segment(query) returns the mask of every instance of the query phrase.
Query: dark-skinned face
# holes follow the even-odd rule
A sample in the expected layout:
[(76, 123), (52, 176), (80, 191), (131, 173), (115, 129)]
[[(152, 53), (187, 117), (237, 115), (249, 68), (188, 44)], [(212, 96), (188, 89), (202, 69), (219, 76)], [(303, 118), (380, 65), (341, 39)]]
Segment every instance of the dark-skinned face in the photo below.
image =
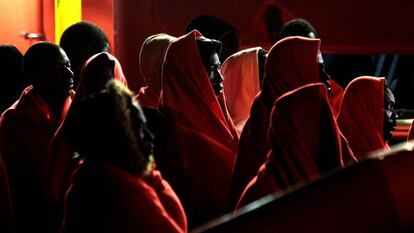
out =
[(209, 64), (206, 66), (209, 79), (214, 91), (216, 96), (218, 96), (222, 93), (223, 87), (223, 79), (222, 75), (220, 71), (221, 65), (217, 52), (214, 52), (211, 56), (209, 60)]
[(73, 81), (73, 73), (71, 69), (71, 65), (69, 60), (66, 54), (63, 50), (64, 49), (59, 49), (59, 53), (56, 60), (56, 65), (54, 71), (51, 73), (49, 81), (50, 87), (49, 93), (54, 93), (53, 95), (60, 98), (63, 98), (69, 95), (69, 91), (73, 88), (74, 79)]
[(392, 92), (391, 91), (388, 87), (385, 87), (384, 94), (384, 122), (383, 131), (385, 141), (390, 139), (392, 135), (392, 131), (395, 129), (396, 125), (396, 121), (398, 118), (398, 116), (394, 109), (395, 101), (395, 99)]

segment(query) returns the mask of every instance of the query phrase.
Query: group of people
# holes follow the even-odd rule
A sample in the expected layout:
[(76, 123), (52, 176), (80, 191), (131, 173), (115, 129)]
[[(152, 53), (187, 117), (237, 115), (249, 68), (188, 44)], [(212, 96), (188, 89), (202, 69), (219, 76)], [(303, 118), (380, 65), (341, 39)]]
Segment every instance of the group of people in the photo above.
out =
[[(397, 116), (393, 108), (395, 101), (383, 78), (375, 77), (357, 77), (344, 89), (326, 73), (320, 49), (321, 42), (315, 29), (304, 19), (293, 19), (282, 26), (272, 47), (268, 50), (258, 47), (239, 50), (240, 42), (237, 32), (227, 23), (213, 33), (208, 32), (209, 27), (194, 20), (188, 26), (183, 36), (176, 37), (163, 33), (149, 36), (140, 47), (139, 60), (141, 74), (147, 84), (135, 93), (130, 91), (120, 63), (111, 53), (106, 35), (96, 25), (86, 22), (75, 23), (64, 32), (59, 45), (48, 42), (34, 43), (23, 56), (12, 46), (7, 46), (9, 61), (16, 53), (15, 66), (7, 65), (9, 79), (21, 80), (10, 89), (9, 98), (1, 98), (0, 146), (0, 232), (182, 232), (239, 208), (268, 194), (288, 191), (293, 187), (318, 178), (331, 171), (362, 159), (370, 152), (385, 148), (395, 126)], [(204, 15), (201, 20), (213, 20)], [(12, 89), (21, 93), (20, 99), (16, 94)]]

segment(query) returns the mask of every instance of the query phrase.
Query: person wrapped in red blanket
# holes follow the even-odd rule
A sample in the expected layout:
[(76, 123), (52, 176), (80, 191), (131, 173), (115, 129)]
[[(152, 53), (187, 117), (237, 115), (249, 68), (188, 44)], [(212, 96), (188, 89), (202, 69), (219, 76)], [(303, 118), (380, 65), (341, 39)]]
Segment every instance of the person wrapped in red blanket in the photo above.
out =
[(269, 128), (269, 140), (272, 148), (268, 154), (267, 160), (261, 167), (256, 177), (249, 183), (241, 197), (237, 207), (239, 207), (258, 199), (266, 195), (279, 191), (286, 191), (293, 187), (315, 179), (326, 173), (342, 166), (342, 147), (341, 135), (329, 103), (326, 87), (321, 83), (315, 83), (306, 85), (285, 94), (276, 101), (272, 109), (271, 120)]
[(155, 168), (153, 157), (153, 137), (146, 127), (146, 119), (140, 107), (134, 100), (133, 94), (118, 81), (112, 79), (108, 83), (106, 88), (73, 104), (63, 129), (74, 150), (80, 154), (83, 160), (79, 167), (74, 173), (65, 200), (64, 221), (62, 227), (62, 233), (77, 232), (98, 232), (117, 233), (142, 232), (179, 233), (188, 231), (185, 214), (180, 202), (172, 189)]
[[(49, 215), (57, 218), (49, 221), (51, 221), (54, 227), (59, 227), (60, 224), (63, 205), (64, 196), (69, 185), (70, 176), (77, 166), (80, 159), (74, 151), (72, 147), (65, 137), (65, 132), (62, 130), (65, 124), (65, 120), (51, 140), (48, 153), (49, 153), (48, 188), (49, 195), (48, 199), (50, 211)], [(102, 52), (95, 55), (86, 61), (82, 69), (81, 74), (80, 82), (74, 98), (74, 103), (88, 95), (100, 91), (105, 87), (105, 83), (110, 79), (116, 79), (121, 81), (126, 86), (127, 82), (124, 76), (121, 65), (114, 56), (106, 52)], [(70, 114), (71, 110), (70, 108), (68, 114)]]
[(45, 200), (47, 191), (47, 173), (49, 169), (48, 158), (48, 146), (56, 130), (66, 115), (74, 94), (72, 90), (73, 82), (73, 74), (70, 68), (70, 62), (64, 51), (57, 45), (46, 42), (40, 42), (31, 46), (23, 57), (23, 66), (25, 74), (32, 84), (23, 91), (19, 100), (3, 113), (0, 122), (0, 152), (4, 162), (9, 180), (10, 188), (16, 218), (16, 232), (46, 232), (46, 208)]
[(186, 211), (190, 226), (194, 226), (205, 222), (224, 213), (227, 202), (231, 173), (236, 151), (238, 136), (227, 109), (222, 92), (222, 78), (219, 71), (220, 63), (218, 59), (218, 54), (220, 47), (220, 42), (204, 38), (198, 31), (192, 31), (173, 42), (168, 49), (163, 67), (163, 84), (159, 108), (166, 118), (167, 123), (166, 142), (163, 153), (156, 159), (157, 165), (164, 176), (170, 183), (181, 200)]
[(337, 118), (338, 124), (342, 132), (347, 139), (351, 148), (358, 159), (364, 158), (368, 153), (379, 149), (388, 148), (387, 140), (390, 139), (392, 132), (396, 125), (397, 115), (393, 108), (395, 100), (391, 92), (385, 84), (385, 78), (380, 78), (367, 76), (363, 76), (355, 79), (349, 83), (345, 90), (339, 114)]
[(149, 37), (142, 44), (139, 56), (139, 68), (146, 85), (140, 89), (138, 93), (137, 98), (141, 106), (150, 107), (157, 107), (160, 93), (161, 91), (161, 67), (164, 60), (165, 54), (170, 43), (177, 39), (176, 38), (167, 34), (162, 33), (156, 34)]

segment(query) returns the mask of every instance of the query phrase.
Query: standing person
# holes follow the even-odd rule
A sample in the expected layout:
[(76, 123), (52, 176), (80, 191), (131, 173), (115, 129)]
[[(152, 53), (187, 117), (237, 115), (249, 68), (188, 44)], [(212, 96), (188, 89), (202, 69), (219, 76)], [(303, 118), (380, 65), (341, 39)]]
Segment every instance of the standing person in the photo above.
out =
[(15, 102), (19, 98), (21, 93), (29, 84), (23, 73), (22, 63), (23, 55), (15, 46), (11, 45), (0, 45), (0, 69), (2, 72), (0, 76), (2, 83), (0, 87), (0, 115)]
[(222, 78), (219, 70), (220, 64), (218, 57), (220, 49), (220, 42), (202, 37), (198, 31), (192, 31), (173, 42), (168, 49), (163, 67), (163, 86), (159, 109), (165, 115), (167, 123), (167, 130), (166, 135), (168, 139), (164, 148), (165, 153), (156, 158), (157, 166), (172, 186), (181, 200), (186, 211), (190, 227), (196, 226), (224, 214), (227, 202), (231, 173), (236, 151), (238, 136), (227, 110), (222, 90)]
[(162, 33), (156, 34), (149, 37), (145, 40), (141, 47), (139, 55), (139, 67), (141, 74), (144, 79), (146, 86), (142, 87), (137, 95), (137, 99), (142, 106), (149, 107), (156, 107), (158, 103), (159, 97), (161, 90), (161, 86), (162, 82), (161, 77), (161, 67), (168, 47), (176, 38), (167, 34)]
[(106, 88), (79, 101), (74, 103), (70, 114), (65, 121), (64, 130), (75, 151), (79, 153), (83, 159), (82, 163), (72, 176), (72, 181), (65, 199), (65, 209), (62, 233), (100, 232), (105, 233), (127, 233), (140, 232), (181, 233), (187, 231), (186, 218), (179, 200), (169, 185), (155, 169), (152, 153), (152, 137), (146, 126), (146, 120), (140, 107), (133, 99), (132, 93), (115, 79), (108, 82)]
[(74, 73), (74, 89), (79, 85), (81, 69), (86, 61), (92, 56), (98, 53), (103, 52), (110, 52), (110, 47), (108, 39), (104, 32), (96, 25), (92, 23), (83, 21), (74, 24), (67, 28), (63, 33), (60, 40), (59, 45), (64, 49), (67, 54), (72, 65), (72, 69)]
[(74, 93), (72, 89), (73, 85), (73, 74), (70, 68), (70, 62), (63, 49), (56, 45), (48, 42), (40, 42), (31, 46), (23, 57), (23, 66), (26, 77), (33, 84), (23, 91), (19, 100), (3, 113), (0, 122), (0, 153), (4, 160), (9, 181), (14, 210), (16, 215), (16, 232), (45, 232), (45, 199), (48, 164), (48, 146), (56, 130), (66, 115)]
[[(49, 166), (48, 175), (48, 189), (49, 193), (48, 202), (52, 227), (56, 227), (60, 226), (62, 217), (64, 196), (69, 185), (70, 181), (70, 176), (77, 166), (81, 158), (76, 154), (72, 146), (65, 136), (64, 128), (66, 124), (66, 119), (53, 137), (50, 143), (48, 161)], [(88, 95), (102, 91), (109, 80), (114, 79), (120, 80), (127, 87), (127, 83), (123, 73), (121, 65), (115, 57), (108, 53), (103, 52), (95, 55), (86, 61), (81, 73), (81, 78), (73, 102), (75, 103)], [(72, 113), (71, 106), (68, 112), (68, 116)]]
[(387, 141), (391, 138), (392, 132), (396, 125), (397, 115), (393, 108), (395, 103), (394, 97), (389, 89), (385, 84), (386, 79), (368, 76), (361, 76), (351, 81), (346, 88), (337, 120), (340, 128), (344, 135), (347, 139), (351, 148), (358, 159), (362, 159), (370, 152), (388, 147)]

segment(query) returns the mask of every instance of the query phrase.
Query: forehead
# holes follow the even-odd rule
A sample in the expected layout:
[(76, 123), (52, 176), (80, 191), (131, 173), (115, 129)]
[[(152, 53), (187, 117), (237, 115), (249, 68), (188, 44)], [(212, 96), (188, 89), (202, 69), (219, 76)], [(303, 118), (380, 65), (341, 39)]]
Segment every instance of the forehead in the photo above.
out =
[(65, 62), (69, 61), (69, 59), (65, 51), (61, 48), (59, 48), (59, 51), (57, 56), (57, 60), (61, 62), (63, 62), (61, 61)]
[(384, 99), (385, 103), (394, 103), (395, 101), (394, 95), (393, 94), (391, 90), (387, 87), (385, 87), (384, 94)]

